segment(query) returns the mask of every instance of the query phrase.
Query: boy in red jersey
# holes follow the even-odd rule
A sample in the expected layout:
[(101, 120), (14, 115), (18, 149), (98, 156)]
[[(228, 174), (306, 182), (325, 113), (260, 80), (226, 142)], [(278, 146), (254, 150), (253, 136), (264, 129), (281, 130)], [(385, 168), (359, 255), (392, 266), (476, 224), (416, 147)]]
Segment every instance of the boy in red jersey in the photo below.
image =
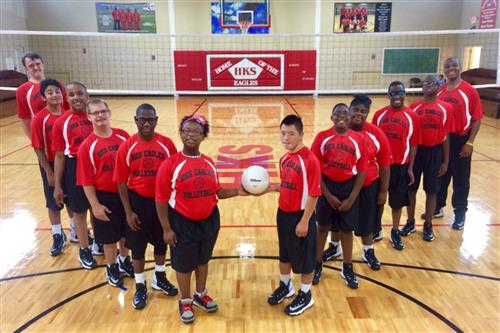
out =
[(289, 115), (283, 119), (280, 125), (281, 141), (288, 153), (280, 158), (280, 173), (281, 183), (270, 187), (270, 190), (280, 191), (277, 219), (279, 246), (279, 256), (280, 282), (279, 286), (268, 298), (268, 304), (275, 305), (281, 303), (285, 298), (293, 296), (295, 292), (290, 274), (292, 270), (296, 274), (301, 274), (301, 287), (296, 297), (284, 310), (287, 315), (299, 315), (315, 304), (311, 292), (311, 288), (315, 264), (316, 242), (316, 228), (314, 210), (317, 199), (321, 194), (320, 182), (321, 172), (319, 162), (316, 157), (303, 143), (303, 124), (300, 118), (295, 115)]
[[(77, 172), (77, 185), (83, 186), (84, 192), (90, 204), (92, 214), (94, 218), (94, 234), (96, 242), (104, 244), (104, 254), (107, 265), (106, 272), (110, 286), (121, 286), (123, 282), (120, 272), (133, 278), (133, 268), (128, 257), (128, 249), (124, 247), (125, 239), (125, 213), (118, 194), (117, 184), (112, 180), (116, 159), (116, 153), (120, 145), (129, 138), (128, 133), (121, 129), (111, 128), (110, 121), (111, 111), (104, 100), (96, 98), (90, 100), (87, 104), (87, 110), (88, 116), (92, 123), (93, 131), (83, 142), (78, 149)], [(117, 243), (119, 243), (119, 262), (117, 258)]]
[(120, 29), (120, 12), (116, 6), (115, 7), (112, 11), (112, 15), (114, 23), (114, 30), (119, 31)]
[(147, 244), (151, 243), (154, 247), (155, 271), (153, 278), (152, 288), (161, 291), (170, 296), (176, 295), (179, 291), (167, 280), (165, 262), (167, 247), (163, 239), (163, 231), (155, 207), (155, 181), (157, 172), (162, 162), (178, 151), (171, 139), (155, 132), (158, 118), (154, 107), (149, 104), (141, 104), (137, 108), (134, 118), (138, 132), (121, 145), (117, 153), (116, 164), (113, 180), (117, 182), (120, 196), (126, 215), (127, 225), (125, 246), (131, 250), (136, 284), (136, 289), (132, 303), (134, 308), (141, 309), (146, 306), (147, 292), (144, 269)]
[[(29, 77), (29, 81), (16, 88), (16, 100), (18, 111), (18, 117), (21, 121), (21, 125), (24, 132), (31, 141), (31, 121), (35, 114), (45, 107), (45, 102), (42, 95), (40, 93), (40, 82), (45, 79), (44, 66), (43, 60), (39, 54), (30, 52), (24, 54), (21, 60)], [(61, 84), (61, 90), (63, 97), (63, 108), (68, 110), (69, 106), (66, 100), (66, 93), (64, 88)]]
[(448, 187), (453, 177), (453, 187), (452, 204), (455, 216), (452, 228), (456, 230), (464, 229), (466, 213), (468, 208), (468, 196), (470, 188), (471, 158), (473, 151), (474, 141), (479, 130), (481, 121), (483, 114), (481, 102), (477, 90), (468, 83), (461, 79), (461, 67), (460, 60), (456, 57), (452, 57), (445, 60), (444, 67), (444, 71), (447, 81), (438, 94), (439, 99), (450, 104), (453, 110), (454, 130), (449, 134), (450, 144), (450, 149), (449, 166), (447, 172), (442, 176), (440, 189), (438, 192), (436, 210), (434, 217), (443, 217), (443, 208), (446, 204)]
[(416, 231), (415, 224), (415, 215), (416, 195), (422, 174), (424, 177), (423, 187), (426, 194), (426, 201), (425, 222), (423, 228), (423, 239), (427, 241), (435, 240), (432, 228), (432, 219), (436, 206), (436, 194), (440, 186), (440, 177), (445, 174), (448, 167), (449, 157), (449, 145), (448, 134), (452, 128), (451, 107), (448, 103), (437, 100), (437, 94), (440, 88), (439, 81), (439, 77), (430, 75), (423, 82), (423, 99), (414, 103), (409, 107), (418, 115), (421, 132), (421, 143), (418, 147), (413, 170), (415, 178), (415, 182), (410, 188), (410, 204), (407, 208), (408, 216), (408, 221), (401, 231), (401, 236), (406, 236)]
[(87, 211), (89, 206), (82, 187), (76, 184), (77, 164), (77, 155), (79, 147), (84, 140), (93, 130), (92, 125), (88, 118), (86, 111), (86, 103), (88, 99), (87, 88), (81, 83), (77, 82), (73, 82), (67, 85), (68, 94), (68, 98), (71, 108), (71, 112), (66, 112), (54, 123), (52, 135), (52, 147), (55, 153), (54, 168), (54, 197), (57, 204), (61, 206), (64, 204), (65, 196), (63, 189), (63, 184), (65, 184), (67, 192), (67, 204), (69, 208), (74, 214), (74, 222), (77, 236), (80, 243), (79, 260), (82, 266), (87, 269), (91, 269), (97, 267), (97, 263), (92, 256), (92, 251), (89, 247), (88, 231), (86, 221)]
[(137, 8), (136, 10), (135, 8), (133, 15), (133, 29), (137, 31), (141, 30), (140, 29), (140, 25), (141, 15)]
[[(182, 150), (163, 162), (158, 171), (156, 182), (156, 207), (163, 229), (164, 241), (170, 245), (172, 267), (176, 272), (176, 276), (181, 296), (178, 304), (181, 322), (188, 323), (195, 321), (193, 303), (207, 312), (215, 312), (218, 308), (216, 302), (207, 294), (206, 283), (208, 271), (208, 266), (220, 227), (220, 219), (217, 204), (218, 200), (246, 194), (241, 187), (237, 189), (225, 189), (220, 187), (217, 171), (213, 160), (200, 152), (199, 148), (202, 141), (207, 137), (209, 129), (208, 123), (204, 117), (197, 115), (183, 117), (180, 126), (180, 134), (183, 144)], [(196, 278), (196, 290), (194, 295), (190, 294), (191, 276), (194, 270)]]
[(330, 229), (341, 232), (341, 245), (344, 254), (341, 275), (349, 287), (354, 289), (359, 287), (359, 282), (353, 270), (352, 259), (353, 232), (358, 227), (359, 215), (359, 203), (358, 196), (363, 184), (365, 176), (366, 162), (365, 142), (361, 135), (349, 129), (349, 109), (347, 105), (340, 103), (334, 106), (331, 118), (334, 126), (329, 129), (319, 132), (312, 143), (311, 150), (319, 160), (322, 174), (321, 183), (322, 196), (318, 199), (316, 207), (316, 215), (318, 224), (317, 237), (316, 267), (314, 273), (313, 284), (319, 283), (322, 270), (322, 256), (326, 239)]
[[(51, 256), (57, 256), (62, 253), (66, 240), (66, 236), (63, 231), (61, 224), (61, 216), (60, 212), (63, 207), (56, 204), (53, 194), (54, 190), (54, 157), (55, 153), (52, 149), (52, 131), (54, 123), (65, 111), (62, 107), (63, 98), (61, 85), (57, 80), (49, 79), (41, 81), (40, 88), (41, 97), (46, 101), (46, 107), (36, 114), (31, 122), (32, 144), (38, 159), (43, 185), (46, 202), (53, 238), (53, 244), (50, 250)], [(70, 220), (71, 225), (73, 213), (67, 208), (68, 213)]]
[(417, 115), (409, 108), (404, 105), (405, 91), (405, 87), (403, 83), (399, 81), (394, 81), (389, 85), (388, 92), (388, 96), (390, 100), (390, 105), (378, 110), (373, 117), (372, 123), (379, 127), (385, 134), (389, 142), (391, 148), (393, 159), (390, 172), (389, 195), (389, 205), (392, 211), (392, 227), (390, 240), (393, 247), (398, 250), (404, 250), (404, 244), (400, 236), (399, 226), (402, 212), (402, 207), (409, 206), (409, 186), (414, 183), (413, 167), (418, 144), (420, 143), (420, 128)]

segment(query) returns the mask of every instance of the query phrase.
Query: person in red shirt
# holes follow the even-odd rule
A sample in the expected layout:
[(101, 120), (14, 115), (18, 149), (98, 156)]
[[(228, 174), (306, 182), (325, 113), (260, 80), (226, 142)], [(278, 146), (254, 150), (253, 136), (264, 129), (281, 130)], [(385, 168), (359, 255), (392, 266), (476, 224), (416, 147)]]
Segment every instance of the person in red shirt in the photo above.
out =
[(133, 14), (130, 10), (130, 8), (129, 7), (125, 13), (125, 19), (127, 23), (127, 30), (133, 30)]
[[(52, 149), (52, 131), (54, 123), (65, 111), (62, 107), (63, 98), (61, 85), (57, 80), (51, 79), (44, 79), (40, 85), (40, 92), (42, 97), (46, 103), (46, 107), (36, 114), (31, 122), (32, 144), (38, 159), (44, 191), (53, 238), (53, 244), (50, 250), (51, 256), (57, 256), (62, 253), (66, 240), (66, 236), (63, 231), (61, 224), (61, 216), (60, 212), (62, 206), (57, 205), (53, 196), (54, 188), (54, 152)], [(71, 210), (67, 209), (71, 225), (73, 223)]]
[(279, 286), (268, 298), (268, 304), (275, 305), (281, 303), (285, 298), (293, 296), (295, 292), (291, 278), (291, 270), (296, 274), (301, 274), (301, 287), (296, 297), (284, 310), (287, 315), (299, 315), (315, 304), (312, 297), (311, 288), (315, 264), (316, 242), (316, 227), (314, 211), (317, 199), (321, 194), (320, 182), (321, 172), (319, 162), (316, 157), (303, 143), (303, 124), (300, 118), (295, 115), (288, 115), (280, 123), (281, 141), (288, 152), (279, 159), (281, 184), (270, 185), (269, 191), (280, 191), (277, 219), (279, 246), (279, 256), (280, 282)]
[[(77, 237), (80, 244), (79, 259), (82, 266), (87, 269), (91, 269), (97, 267), (97, 263), (92, 256), (92, 251), (89, 247), (90, 243), (88, 235), (88, 230), (86, 221), (87, 211), (89, 207), (87, 200), (82, 187), (76, 184), (77, 166), (77, 155), (79, 147), (86, 137), (92, 133), (92, 125), (86, 113), (86, 103), (88, 99), (87, 89), (82, 83), (76, 82), (72, 82), (67, 85), (68, 97), (71, 108), (71, 112), (64, 113), (54, 124), (52, 134), (52, 148), (55, 153), (54, 166), (54, 199), (59, 206), (63, 205), (66, 197), (68, 207), (74, 214), (74, 221)], [(63, 183), (66, 187), (66, 194), (63, 189)]]
[(122, 31), (125, 30), (127, 30), (127, 15), (125, 10), (121, 9), (119, 9), (119, 11), (120, 17), (119, 15), (120, 23), (120, 27)]
[[(31, 121), (35, 114), (41, 110), (46, 106), (43, 97), (40, 93), (40, 82), (45, 79), (44, 65), (43, 60), (39, 54), (32, 52), (28, 52), (23, 55), (21, 60), (29, 77), (29, 80), (21, 85), (16, 90), (16, 98), (18, 117), (21, 121), (21, 125), (24, 132), (31, 141)], [(61, 83), (61, 90), (63, 97), (63, 108), (68, 109), (69, 105), (66, 99), (66, 92)]]
[(361, 135), (349, 129), (349, 109), (347, 105), (340, 103), (333, 107), (331, 118), (334, 126), (329, 129), (319, 132), (312, 143), (311, 150), (319, 160), (322, 174), (321, 183), (322, 196), (318, 200), (316, 207), (316, 213), (318, 225), (317, 238), (316, 266), (313, 279), (313, 284), (319, 283), (322, 270), (322, 256), (325, 243), (329, 230), (340, 231), (342, 249), (344, 254), (341, 275), (350, 288), (359, 288), (359, 282), (353, 270), (352, 259), (353, 232), (358, 227), (359, 215), (359, 203), (358, 196), (365, 178), (366, 161), (365, 142)]
[[(119, 146), (125, 142), (129, 137), (128, 133), (120, 129), (112, 128), (110, 124), (111, 112), (106, 102), (99, 98), (93, 98), (87, 104), (87, 113), (93, 127), (93, 132), (83, 141), (78, 150), (77, 171), (77, 185), (82, 186), (91, 207), (91, 212), (94, 219), (93, 223), (95, 240), (104, 245), (104, 254), (107, 265), (106, 273), (110, 286), (123, 286), (123, 281), (120, 272), (122, 272), (127, 276), (133, 277), (134, 273), (127, 249), (124, 245), (125, 241), (125, 213), (118, 194), (117, 183), (112, 180), (115, 167), (116, 156)], [(117, 258), (117, 242), (119, 246), (119, 255)]]
[(114, 30), (118, 30), (117, 31), (121, 30), (120, 25), (120, 12), (116, 6), (115, 7), (112, 11), (112, 15), (114, 22)]
[(414, 103), (409, 107), (418, 115), (420, 124), (421, 136), (421, 143), (418, 147), (413, 171), (415, 178), (414, 184), (410, 186), (410, 204), (407, 208), (408, 214), (408, 221), (401, 231), (401, 236), (406, 236), (416, 231), (415, 224), (415, 215), (416, 195), (422, 174), (424, 177), (424, 182), (423, 187), (426, 194), (426, 203), (425, 222), (423, 228), (423, 239), (427, 241), (434, 241), (434, 234), (432, 228), (432, 216), (436, 207), (436, 194), (440, 186), (441, 175), (444, 175), (448, 167), (449, 155), (449, 145), (448, 134), (451, 130), (452, 122), (451, 106), (447, 103), (437, 99), (437, 94), (440, 88), (439, 81), (439, 77), (430, 75), (423, 82), (423, 99)]
[(141, 15), (137, 8), (132, 15), (133, 19), (133, 29), (137, 31), (138, 31), (142, 30), (140, 28)]
[[(220, 187), (217, 170), (212, 159), (200, 152), (200, 144), (208, 136), (209, 124), (205, 118), (196, 114), (182, 118), (180, 126), (180, 134), (183, 145), (183, 149), (162, 163), (158, 171), (156, 181), (156, 194), (155, 198), (157, 211), (163, 230), (164, 241), (169, 244), (171, 249), (171, 261), (172, 267), (176, 272), (176, 276), (180, 291), (179, 310), (181, 321), (185, 323), (193, 322), (195, 318), (193, 307), (193, 303), (207, 312), (215, 312), (218, 308), (216, 302), (207, 294), (206, 283), (208, 271), (208, 266), (220, 227), (220, 219), (217, 204), (218, 200), (247, 194), (241, 187), (237, 189), (226, 189)], [(190, 295), (191, 275), (194, 270), (196, 278), (196, 290), (194, 295)]]
[(450, 144), (450, 149), (449, 166), (447, 172), (442, 176), (440, 189), (437, 195), (436, 211), (434, 217), (443, 217), (443, 208), (446, 204), (448, 188), (453, 177), (453, 187), (452, 204), (455, 216), (452, 227), (456, 230), (460, 230), (464, 228), (467, 209), (468, 209), (468, 197), (470, 188), (471, 156), (473, 152), (474, 141), (478, 133), (483, 115), (482, 107), (479, 95), (476, 89), (465, 81), (461, 79), (461, 66), (459, 58), (452, 57), (445, 60), (444, 67), (444, 71), (447, 81), (438, 94), (438, 99), (449, 103), (453, 108), (454, 130), (449, 134)]
[(405, 93), (405, 87), (403, 83), (399, 81), (394, 81), (389, 85), (388, 94), (390, 105), (378, 110), (373, 117), (372, 123), (379, 127), (385, 134), (389, 142), (393, 157), (390, 173), (389, 194), (389, 205), (392, 211), (392, 227), (390, 240), (393, 247), (398, 250), (403, 250), (404, 246), (399, 230), (402, 208), (409, 205), (409, 186), (414, 183), (414, 178), (413, 169), (417, 146), (420, 142), (420, 126), (418, 120), (418, 116), (409, 108), (404, 105)]
[(343, 20), (347, 17), (346, 13), (347, 15), (347, 7), (344, 5), (343, 5), (340, 10), (340, 17), (339, 24), (339, 28), (342, 28), (343, 22), (342, 24)]
[(116, 158), (116, 166), (114, 171), (113, 180), (117, 183), (120, 196), (126, 215), (127, 224), (126, 233), (126, 247), (132, 251), (132, 263), (134, 267), (136, 289), (132, 303), (134, 308), (141, 309), (146, 306), (147, 292), (144, 269), (147, 244), (151, 243), (154, 247), (155, 271), (153, 278), (152, 288), (161, 291), (170, 296), (177, 295), (178, 289), (167, 280), (165, 263), (167, 247), (163, 239), (163, 231), (155, 209), (155, 181), (158, 170), (162, 162), (178, 151), (171, 139), (155, 132), (158, 118), (154, 107), (149, 104), (142, 104), (137, 107), (134, 119), (138, 130), (133, 136), (120, 146)]
[(350, 28), (351, 20), (347, 17), (342, 20), (343, 30), (343, 32), (348, 33), (346, 32), (350, 32)]
[(362, 9), (361, 8), (361, 13), (365, 22), (368, 22), (368, 11), (366, 7), (361, 7)]

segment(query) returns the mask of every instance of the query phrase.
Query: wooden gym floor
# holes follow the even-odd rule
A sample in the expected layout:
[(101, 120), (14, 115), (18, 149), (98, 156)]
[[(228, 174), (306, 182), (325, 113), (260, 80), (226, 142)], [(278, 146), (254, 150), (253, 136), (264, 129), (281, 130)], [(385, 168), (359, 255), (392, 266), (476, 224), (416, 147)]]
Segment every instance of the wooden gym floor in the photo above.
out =
[[(22, 132), (17, 117), (0, 119), (0, 194), (0, 319), (2, 332), (25, 330), (51, 332), (85, 331), (229, 332), (323, 332), (346, 331), (381, 332), (438, 332), (461, 331), (489, 332), (500, 331), (500, 222), (499, 218), (500, 152), (500, 121), (485, 117), (475, 145), (472, 166), (470, 205), (465, 230), (451, 230), (452, 212), (448, 204), (443, 219), (434, 220), (436, 240), (429, 244), (422, 240), (420, 220), (417, 233), (404, 239), (406, 247), (401, 253), (391, 248), (387, 236), (391, 227), (387, 209), (384, 216), (384, 239), (376, 244), (376, 253), (383, 264), (382, 270), (374, 272), (361, 262), (361, 243), (356, 239), (354, 254), (356, 271), (360, 278), (360, 288), (351, 291), (339, 276), (340, 260), (327, 262), (320, 285), (313, 287), (315, 306), (299, 317), (289, 318), (282, 312), (286, 302), (274, 307), (267, 305), (266, 297), (278, 284), (278, 249), (275, 222), (277, 195), (227, 199), (219, 203), (222, 227), (210, 267), (208, 286), (210, 293), (219, 304), (219, 311), (213, 315), (197, 310), (194, 325), (183, 325), (178, 318), (177, 297), (171, 298), (150, 290), (147, 308), (141, 311), (133, 310), (131, 303), (135, 287), (133, 279), (125, 279), (125, 290), (107, 286), (103, 257), (98, 257), (99, 267), (91, 271), (82, 270), (77, 260), (78, 246), (68, 244), (61, 256), (54, 258), (49, 255), (51, 237), (36, 157)], [(197, 112), (207, 117), (211, 125), (211, 132), (201, 149), (216, 161), (223, 186), (233, 186), (241, 171), (251, 163), (265, 163), (277, 182), (277, 162), (283, 151), (279, 139), (278, 124), (284, 115), (296, 112), (305, 120), (305, 143), (310, 145), (315, 133), (330, 126), (330, 108), (337, 102), (349, 102), (349, 96), (330, 97), (233, 97), (147, 98), (107, 97), (112, 113), (112, 125), (135, 133), (133, 114), (139, 103), (149, 102), (157, 108), (160, 117), (158, 131), (171, 137), (179, 148), (178, 124), (183, 115)], [(386, 97), (374, 97), (372, 113), (387, 102)], [(422, 212), (424, 196), (419, 192), (417, 212)], [(147, 277), (150, 286), (153, 263), (149, 260)], [(168, 267), (168, 278), (175, 283), (173, 271)], [(146, 260), (153, 259), (149, 248)], [(69, 226), (64, 215), (63, 226)]]

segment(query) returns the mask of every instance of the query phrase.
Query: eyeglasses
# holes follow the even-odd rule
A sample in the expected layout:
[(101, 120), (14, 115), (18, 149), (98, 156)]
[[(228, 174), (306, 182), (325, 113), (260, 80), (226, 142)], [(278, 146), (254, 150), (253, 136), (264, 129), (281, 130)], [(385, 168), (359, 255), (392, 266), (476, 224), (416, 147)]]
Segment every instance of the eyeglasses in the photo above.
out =
[(159, 117), (147, 118), (139, 117), (138, 119), (136, 116), (135, 121), (138, 123), (142, 125), (145, 125), (147, 123), (152, 124), (156, 122), (158, 118)]
[(202, 135), (203, 133), (199, 131), (186, 129), (182, 129), (181, 132), (183, 134), (187, 136), (193, 137), (197, 137)]
[(111, 111), (107, 109), (102, 109), (104, 110), (98, 110), (93, 112), (89, 112), (87, 113), (91, 116), (106, 115), (109, 112)]
[(405, 96), (405, 90), (400, 90), (399, 92), (391, 91), (389, 91), (389, 96), (392, 97), (401, 97)]

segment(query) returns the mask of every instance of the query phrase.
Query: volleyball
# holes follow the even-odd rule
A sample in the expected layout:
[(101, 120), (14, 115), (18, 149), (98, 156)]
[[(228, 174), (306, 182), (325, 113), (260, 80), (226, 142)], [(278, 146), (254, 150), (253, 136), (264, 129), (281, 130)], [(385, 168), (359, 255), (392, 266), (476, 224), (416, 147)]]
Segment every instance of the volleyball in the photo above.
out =
[(260, 166), (255, 165), (247, 168), (243, 173), (241, 181), (243, 188), (248, 192), (254, 194), (261, 194), (266, 190), (269, 185), (269, 175), (266, 169)]

